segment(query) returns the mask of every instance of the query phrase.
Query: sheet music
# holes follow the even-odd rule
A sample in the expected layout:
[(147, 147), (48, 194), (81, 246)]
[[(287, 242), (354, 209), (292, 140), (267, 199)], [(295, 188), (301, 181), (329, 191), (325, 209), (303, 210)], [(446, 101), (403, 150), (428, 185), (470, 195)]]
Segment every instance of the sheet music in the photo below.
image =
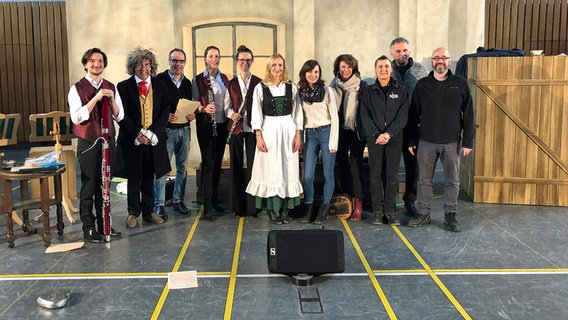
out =
[(183, 124), (188, 122), (185, 116), (190, 113), (193, 113), (197, 108), (200, 104), (200, 102), (198, 101), (194, 101), (186, 99), (180, 99), (178, 102), (176, 109), (175, 115), (177, 116), (178, 120), (171, 123), (178, 124)]

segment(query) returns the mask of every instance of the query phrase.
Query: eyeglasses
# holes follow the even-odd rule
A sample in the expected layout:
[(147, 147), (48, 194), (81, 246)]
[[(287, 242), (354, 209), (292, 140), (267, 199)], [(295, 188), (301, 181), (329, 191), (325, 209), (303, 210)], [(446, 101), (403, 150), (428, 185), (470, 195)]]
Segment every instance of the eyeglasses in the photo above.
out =
[(433, 59), (431, 60), (435, 61), (444, 60), (448, 60), (451, 58), (449, 57), (444, 56), (440, 57), (436, 56), (431, 58)]
[(182, 64), (186, 62), (186, 60), (180, 60), (174, 59), (170, 59), (171, 62), (175, 64), (176, 63)]
[(250, 63), (254, 60), (250, 59), (237, 59), (237, 61), (242, 63), (243, 62)]

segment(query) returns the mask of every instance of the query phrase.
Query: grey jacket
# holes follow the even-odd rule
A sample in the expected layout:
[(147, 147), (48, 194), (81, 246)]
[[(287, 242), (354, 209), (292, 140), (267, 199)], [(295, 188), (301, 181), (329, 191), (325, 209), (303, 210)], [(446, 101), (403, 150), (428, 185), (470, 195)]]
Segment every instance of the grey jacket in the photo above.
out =
[(396, 81), (399, 84), (405, 88), (408, 94), (410, 100), (417, 82), (422, 78), (427, 76), (429, 72), (423, 64), (419, 63), (415, 63), (412, 58), (409, 58), (409, 62), (412, 66), (407, 70), (403, 82), (402, 76), (399, 72), (395, 66), (395, 61), (392, 62), (393, 67), (392, 69), (393, 71), (391, 75)]

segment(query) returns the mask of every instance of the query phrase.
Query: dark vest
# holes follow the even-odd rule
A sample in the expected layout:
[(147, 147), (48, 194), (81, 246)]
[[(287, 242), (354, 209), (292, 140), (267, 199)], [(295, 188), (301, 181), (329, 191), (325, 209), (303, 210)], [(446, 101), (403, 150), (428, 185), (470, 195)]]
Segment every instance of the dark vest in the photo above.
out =
[[(207, 90), (209, 90), (209, 81), (203, 76), (203, 72), (195, 76), (195, 82), (197, 82), (197, 88), (199, 92), (199, 102), (200, 100), (202, 105), (206, 106), (208, 101), (207, 96), (208, 98)], [(222, 80), (224, 85), (225, 83), (225, 88), (229, 88), (229, 80), (225, 74), (221, 72), (221, 82)]]
[[(199, 98), (202, 105), (205, 106), (208, 104), (208, 88), (209, 86), (208, 79), (201, 73), (196, 76), (195, 80), (199, 93)], [(201, 124), (205, 124), (210, 122), (211, 115), (203, 113), (196, 113), (196, 121), (201, 122)], [(229, 86), (229, 81), (225, 74), (220, 73), (220, 77), (226, 88), (230, 87)]]
[[(76, 136), (89, 141), (94, 142), (100, 137), (102, 136), (101, 129), (102, 112), (104, 108), (108, 111), (109, 127), (109, 137), (115, 137), (115, 129), (112, 119), (112, 108), (108, 98), (104, 98), (98, 102), (91, 112), (88, 120), (73, 126), (73, 131)], [(98, 92), (86, 78), (81, 78), (75, 85), (81, 101), (82, 105), (86, 105)], [(104, 78), (100, 89), (109, 89), (116, 93), (115, 86)]]
[[(234, 77), (229, 83), (228, 88), (232, 104), (232, 108), (234, 112), (238, 113), (240, 108), (243, 101), (242, 93), (239, 84), (238, 77)], [(248, 123), (249, 127), (251, 126), (251, 122), (252, 98), (254, 90), (257, 84), (261, 82), (261, 79), (253, 75), (251, 75), (250, 81), (246, 96), (246, 101), (245, 105)], [(243, 126), (240, 120), (237, 124), (233, 133), (237, 136), (242, 130)], [(229, 131), (233, 124), (233, 120), (229, 120), (228, 127), (227, 127)]]
[(277, 114), (275, 101), (268, 87), (264, 84), (262, 84), (263, 92), (263, 103), (262, 107), (263, 111), (263, 115), (268, 116), (281, 116), (288, 115), (292, 113), (292, 83), (285, 83), (286, 88), (284, 110), (284, 114)]

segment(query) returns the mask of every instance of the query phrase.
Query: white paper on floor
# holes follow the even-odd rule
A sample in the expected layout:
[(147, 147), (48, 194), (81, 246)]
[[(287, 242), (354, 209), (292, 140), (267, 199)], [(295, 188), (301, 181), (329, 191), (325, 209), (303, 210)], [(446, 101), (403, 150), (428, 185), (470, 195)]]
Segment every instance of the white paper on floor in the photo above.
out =
[(70, 243), (56, 244), (52, 245), (46, 249), (45, 253), (65, 252), (81, 248), (83, 248), (84, 244), (84, 242), (73, 242), (75, 243)]
[(168, 285), (169, 289), (175, 289), (194, 288), (198, 287), (197, 276), (197, 271), (185, 271), (181, 272), (172, 272), (168, 273)]

